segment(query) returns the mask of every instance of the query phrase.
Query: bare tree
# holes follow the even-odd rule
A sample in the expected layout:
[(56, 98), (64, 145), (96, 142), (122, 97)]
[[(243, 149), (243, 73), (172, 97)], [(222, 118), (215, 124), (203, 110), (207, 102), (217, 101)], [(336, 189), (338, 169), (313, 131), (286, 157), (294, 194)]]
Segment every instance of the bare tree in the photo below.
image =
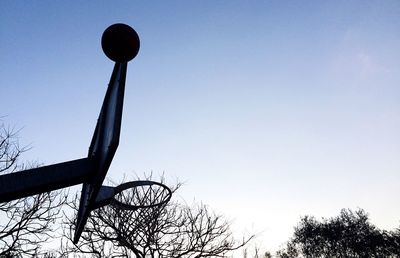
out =
[[(40, 254), (41, 245), (49, 239), (50, 235), (54, 228), (55, 221), (59, 218), (61, 206), (67, 201), (66, 197), (61, 191), (46, 193), (5, 203), (0, 203), (0, 257), (15, 257), (36, 256)], [(28, 149), (25, 147), (20, 147), (18, 139), (18, 132), (5, 127), (4, 124), (0, 124), (0, 174), (12, 173), (25, 167), (19, 160), (21, 154)]]
[(261, 248), (256, 244), (253, 243), (253, 248), (248, 249), (250, 248), (248, 246), (242, 250), (243, 252), (242, 258), (272, 258), (272, 254), (269, 251), (261, 252)]
[[(80, 241), (77, 245), (71, 246), (64, 242), (63, 255), (74, 253), (89, 254), (93, 257), (133, 257), (140, 258), (149, 257), (153, 258), (174, 257), (226, 257), (231, 252), (244, 246), (252, 237), (237, 241), (230, 230), (230, 223), (223, 217), (212, 212), (206, 205), (200, 204), (190, 206), (174, 201), (157, 207), (139, 209), (134, 211), (121, 209), (117, 206), (110, 205), (93, 211), (89, 219)], [(156, 200), (162, 194), (156, 190), (146, 189), (145, 194), (139, 194), (143, 202)], [(136, 193), (124, 191), (121, 197), (126, 203), (134, 203), (138, 197)], [(177, 184), (171, 191), (176, 192), (181, 184)], [(69, 219), (68, 224), (73, 225), (74, 219)], [(71, 240), (72, 234), (67, 232), (67, 237)], [(73, 207), (77, 212), (78, 202)], [(154, 192), (149, 195), (149, 190)]]
[(2, 124), (0, 119), (0, 174), (10, 173), (13, 172), (19, 168), (18, 159), (22, 153), (29, 149), (26, 147), (20, 147), (18, 139), (18, 132), (12, 129), (8, 128)]

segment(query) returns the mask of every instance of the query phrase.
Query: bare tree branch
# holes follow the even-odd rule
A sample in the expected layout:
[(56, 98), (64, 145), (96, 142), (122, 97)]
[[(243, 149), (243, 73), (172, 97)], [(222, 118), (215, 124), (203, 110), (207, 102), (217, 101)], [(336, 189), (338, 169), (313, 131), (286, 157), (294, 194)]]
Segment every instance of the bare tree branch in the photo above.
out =
[[(76, 246), (64, 241), (63, 255), (75, 253), (90, 254), (96, 257), (131, 257), (142, 258), (149, 257), (154, 258), (174, 257), (178, 258), (225, 257), (231, 252), (244, 246), (251, 240), (252, 236), (242, 241), (236, 241), (230, 229), (231, 225), (223, 216), (215, 214), (205, 205), (201, 204), (189, 205), (173, 201), (169, 203), (156, 207), (134, 210), (124, 210), (111, 205), (92, 211), (80, 241)], [(140, 195), (143, 203), (155, 202), (158, 197), (162, 196), (161, 189), (146, 189)], [(138, 192), (130, 191), (124, 191), (120, 197), (125, 203), (132, 203), (137, 201)], [(66, 237), (72, 240), (72, 234), (74, 219), (70, 218), (66, 222), (70, 229), (65, 232)], [(180, 188), (181, 184), (177, 184), (171, 189), (174, 193)], [(78, 206), (77, 202), (71, 206), (77, 212)]]
[(21, 154), (29, 149), (28, 147), (21, 147), (19, 144), (18, 131), (5, 126), (0, 119), (0, 174), (9, 173), (13, 172), (20, 168), (21, 164), (17, 162)]
[[(40, 252), (41, 245), (49, 239), (55, 227), (55, 222), (60, 216), (61, 207), (67, 202), (66, 193), (59, 191), (53, 192), (45, 193), (34, 196), (0, 204), (0, 257), (33, 256), (37, 256)], [(27, 150), (27, 147), (20, 147), (18, 139), (18, 132), (11, 130), (0, 124), (0, 173), (11, 173), (25, 167), (19, 160), (21, 154)]]

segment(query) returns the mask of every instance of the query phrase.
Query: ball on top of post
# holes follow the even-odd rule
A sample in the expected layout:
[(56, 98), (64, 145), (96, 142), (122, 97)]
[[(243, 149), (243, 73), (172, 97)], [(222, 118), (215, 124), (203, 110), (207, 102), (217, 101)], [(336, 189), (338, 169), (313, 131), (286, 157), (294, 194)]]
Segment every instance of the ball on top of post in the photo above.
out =
[(121, 23), (117, 23), (110, 26), (105, 30), (102, 36), (101, 42), (103, 50), (107, 57), (116, 62), (127, 62), (133, 59), (138, 53), (140, 46), (140, 42), (139, 37), (135, 30), (129, 26)]

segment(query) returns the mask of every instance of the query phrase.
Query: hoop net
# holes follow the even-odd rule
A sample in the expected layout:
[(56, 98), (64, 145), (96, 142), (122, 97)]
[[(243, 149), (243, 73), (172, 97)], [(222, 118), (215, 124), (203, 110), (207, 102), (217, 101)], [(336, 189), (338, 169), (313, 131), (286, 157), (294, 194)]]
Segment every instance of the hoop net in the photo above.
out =
[(116, 207), (127, 210), (135, 210), (141, 208), (150, 208), (162, 205), (167, 203), (171, 199), (172, 193), (168, 187), (161, 183), (150, 181), (144, 180), (146, 181), (134, 181), (125, 183), (120, 185), (116, 187), (116, 193), (114, 196), (114, 200), (110, 203)]

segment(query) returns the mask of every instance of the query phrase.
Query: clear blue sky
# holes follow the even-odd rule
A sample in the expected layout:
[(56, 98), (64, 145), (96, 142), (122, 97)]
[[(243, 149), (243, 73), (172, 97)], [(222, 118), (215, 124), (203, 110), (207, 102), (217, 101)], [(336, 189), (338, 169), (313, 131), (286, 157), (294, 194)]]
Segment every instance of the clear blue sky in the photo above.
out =
[(400, 225), (400, 157), (400, 1), (121, 1), (0, 1), (0, 82), (1, 88), (0, 115), (6, 123), (23, 128), (20, 139), (34, 148), (24, 157), (48, 164), (85, 157), (113, 65), (104, 55), (100, 46), (101, 35), (105, 28), (116, 22), (127, 23), (136, 29), (141, 39), (140, 54), (129, 64), (121, 142), (108, 176), (117, 182), (125, 175), (153, 171), (157, 174), (163, 172), (172, 181), (176, 178), (186, 182), (180, 195), (189, 201), (194, 198), (205, 203), (234, 220), (237, 230), (263, 232), (258, 240), (267, 248), (273, 250), (288, 239), (300, 217), (307, 214), (327, 217), (337, 215), (341, 208), (362, 208), (370, 213), (372, 222), (383, 228), (390, 229)]

